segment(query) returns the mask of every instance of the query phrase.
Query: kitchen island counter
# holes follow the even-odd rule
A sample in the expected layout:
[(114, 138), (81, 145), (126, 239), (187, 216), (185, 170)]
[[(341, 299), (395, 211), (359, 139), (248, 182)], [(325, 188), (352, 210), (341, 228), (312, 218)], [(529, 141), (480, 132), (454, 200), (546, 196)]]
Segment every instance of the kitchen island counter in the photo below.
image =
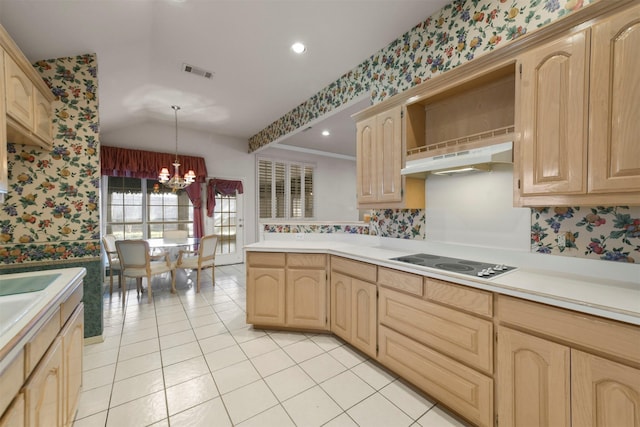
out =
[[(245, 251), (325, 253), (344, 257), (395, 269), (529, 300), (640, 326), (640, 266), (621, 264), (615, 262), (578, 259), (495, 249), (442, 244), (430, 244), (360, 236), (342, 236), (335, 239), (328, 237), (317, 240), (266, 240), (245, 246)], [(482, 278), (426, 267), (422, 267), (390, 259), (413, 254), (421, 252), (514, 266), (518, 269), (490, 278)]]

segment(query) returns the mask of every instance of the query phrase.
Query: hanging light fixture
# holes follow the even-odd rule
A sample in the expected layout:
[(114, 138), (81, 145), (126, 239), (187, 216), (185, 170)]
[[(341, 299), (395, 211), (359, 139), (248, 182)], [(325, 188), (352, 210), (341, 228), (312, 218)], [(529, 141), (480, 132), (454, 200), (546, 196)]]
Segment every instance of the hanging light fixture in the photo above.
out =
[(185, 174), (184, 178), (180, 176), (179, 171), (180, 163), (179, 163), (177, 154), (178, 148), (178, 123), (177, 114), (180, 107), (175, 104), (170, 107), (174, 110), (175, 118), (175, 160), (173, 164), (174, 169), (174, 173), (171, 177), (168, 168), (164, 167), (161, 170), (159, 176), (159, 181), (167, 187), (173, 189), (174, 191), (186, 188), (188, 186), (194, 182), (196, 177), (194, 171), (190, 170)]

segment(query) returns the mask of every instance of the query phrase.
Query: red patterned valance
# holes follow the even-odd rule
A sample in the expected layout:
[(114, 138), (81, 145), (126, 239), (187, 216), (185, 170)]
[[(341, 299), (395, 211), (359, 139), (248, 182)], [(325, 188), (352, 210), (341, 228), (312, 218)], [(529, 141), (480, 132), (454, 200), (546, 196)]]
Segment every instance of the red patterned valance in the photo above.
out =
[[(175, 159), (175, 154), (130, 149), (118, 147), (103, 146), (101, 148), (101, 174), (109, 176), (130, 177), (138, 178), (157, 179), (159, 172), (163, 167), (167, 167), (171, 173), (173, 173), (172, 164)], [(204, 158), (191, 156), (178, 155), (178, 159), (180, 163), (180, 173), (183, 174), (192, 169), (196, 175), (196, 182), (205, 182), (207, 174), (206, 164)]]
[(207, 186), (207, 214), (209, 217), (213, 216), (215, 205), (215, 195), (218, 194), (226, 195), (239, 194), (243, 194), (243, 186), (241, 181), (218, 179), (209, 179)]

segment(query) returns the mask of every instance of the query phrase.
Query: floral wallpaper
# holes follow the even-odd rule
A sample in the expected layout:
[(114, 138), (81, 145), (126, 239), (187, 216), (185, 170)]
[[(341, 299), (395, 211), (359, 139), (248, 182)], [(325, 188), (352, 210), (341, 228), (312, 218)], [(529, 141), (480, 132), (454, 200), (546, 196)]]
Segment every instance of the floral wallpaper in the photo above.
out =
[(369, 226), (360, 224), (263, 224), (262, 228), (265, 233), (343, 233), (369, 235)]
[(425, 210), (419, 209), (385, 209), (381, 210), (372, 210), (370, 223), (371, 227), (370, 235), (375, 235), (383, 237), (390, 237), (404, 239), (425, 239), (425, 225), (426, 219)]
[(56, 96), (53, 106), (54, 143), (51, 153), (37, 147), (8, 143), (9, 190), (4, 203), (0, 208), (0, 264), (9, 264), (73, 259), (100, 256), (99, 197), (100, 172), (99, 167), (99, 134), (96, 55), (89, 55), (40, 61), (34, 65)]
[(522, 35), (552, 22), (599, 0), (454, 0), (439, 11), (424, 20), (319, 92), (249, 139), (249, 151), (252, 152), (301, 127), (365, 93), (370, 93), (372, 103), (376, 103), (484, 54), (500, 47)]
[[(631, 263), (640, 262), (640, 207), (562, 207), (550, 208), (532, 208), (531, 246), (533, 252), (580, 257)], [(563, 237), (565, 241), (563, 246), (561, 242)]]

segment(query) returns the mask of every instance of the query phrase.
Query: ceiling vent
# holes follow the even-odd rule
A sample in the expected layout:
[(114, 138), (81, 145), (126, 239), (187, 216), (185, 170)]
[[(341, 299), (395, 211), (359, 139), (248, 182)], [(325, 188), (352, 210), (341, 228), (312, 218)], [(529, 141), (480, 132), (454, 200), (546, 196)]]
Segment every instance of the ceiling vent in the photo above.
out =
[(209, 79), (213, 77), (214, 73), (195, 66), (189, 64), (183, 63), (182, 66), (182, 70), (185, 72), (189, 73)]

